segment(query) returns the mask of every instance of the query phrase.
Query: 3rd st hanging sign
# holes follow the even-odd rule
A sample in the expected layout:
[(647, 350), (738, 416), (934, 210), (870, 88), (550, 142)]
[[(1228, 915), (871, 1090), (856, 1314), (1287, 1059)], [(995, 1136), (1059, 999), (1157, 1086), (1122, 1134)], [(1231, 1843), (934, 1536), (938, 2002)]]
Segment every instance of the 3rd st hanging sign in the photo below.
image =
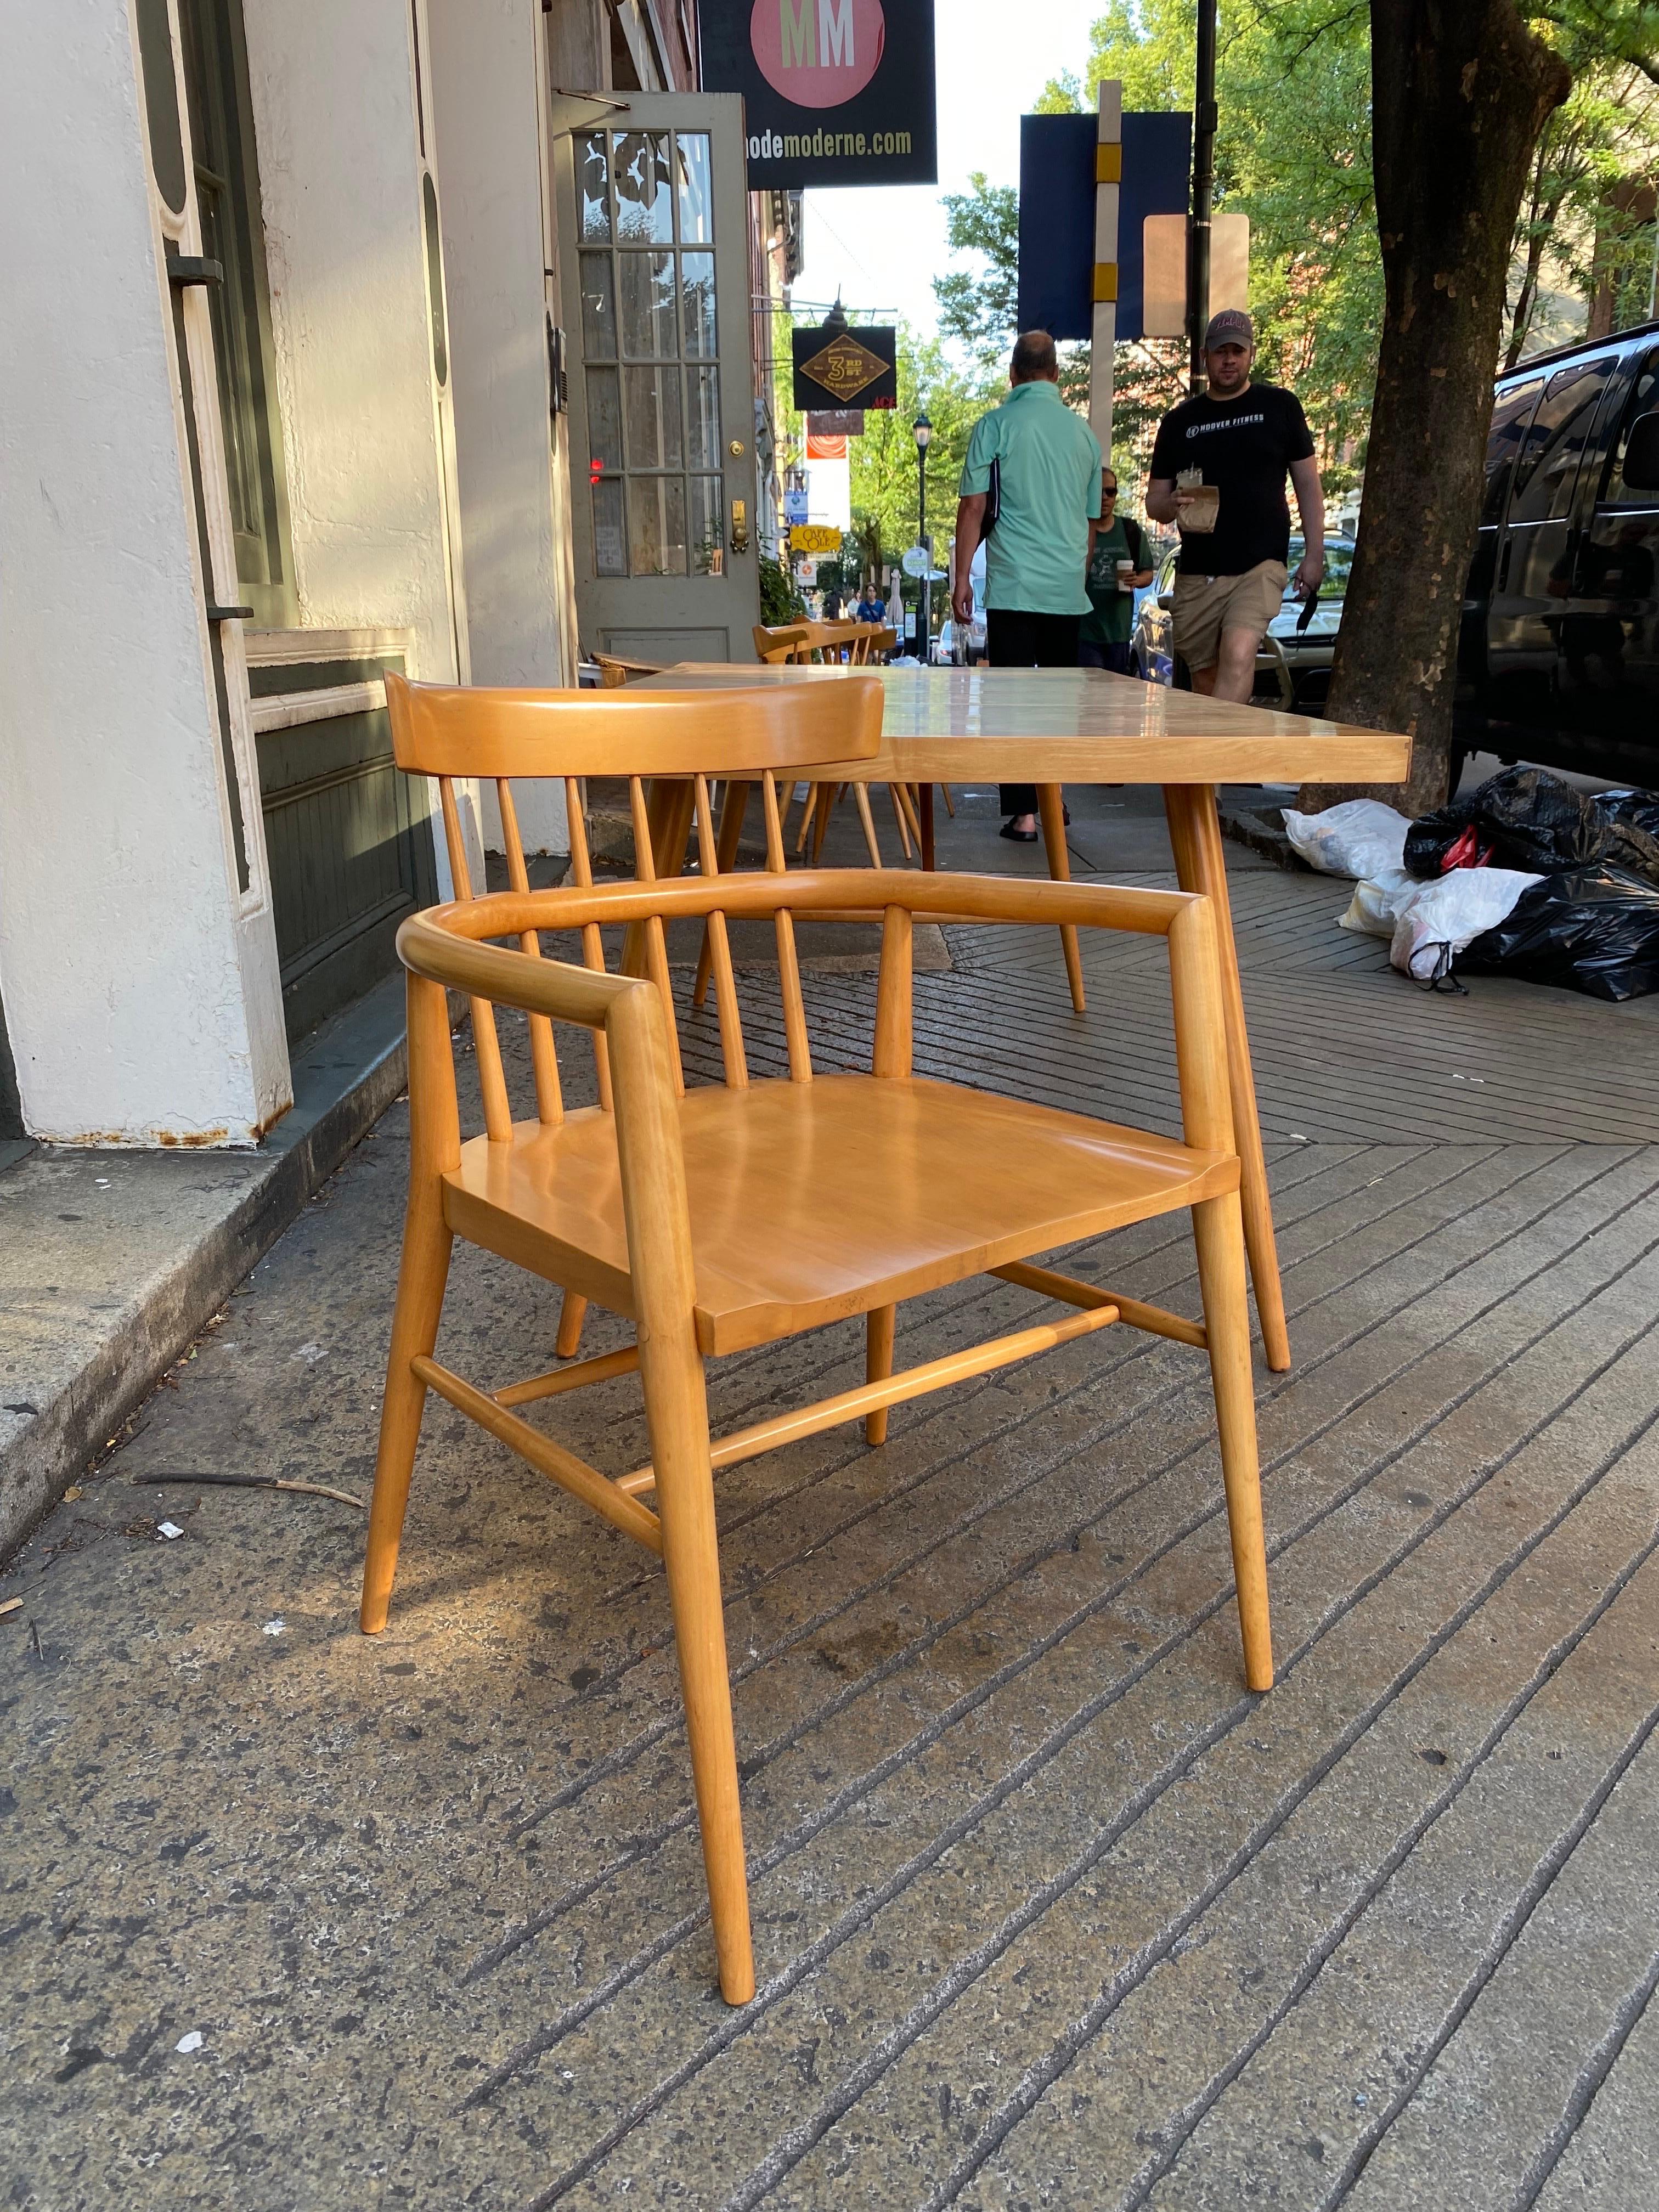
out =
[(892, 409), (896, 404), (896, 326), (849, 326), (839, 314), (821, 326), (795, 329), (792, 334), (793, 398), (796, 409), (812, 415), (829, 410)]
[(933, 0), (700, 0), (703, 90), (740, 93), (745, 100), (748, 185), (753, 189), (937, 182)]

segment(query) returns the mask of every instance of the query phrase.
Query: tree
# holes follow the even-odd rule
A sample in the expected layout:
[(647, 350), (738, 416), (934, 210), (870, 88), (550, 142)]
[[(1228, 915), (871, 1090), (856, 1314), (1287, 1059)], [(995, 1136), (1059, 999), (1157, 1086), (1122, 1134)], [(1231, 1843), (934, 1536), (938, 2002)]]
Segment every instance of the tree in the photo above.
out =
[(969, 193), (942, 195), (947, 225), (947, 244), (953, 253), (969, 252), (979, 256), (980, 268), (953, 270), (933, 279), (941, 335), (957, 340), (981, 360), (1006, 351), (1015, 333), (1018, 295), (1018, 192), (1011, 186), (991, 186), (984, 172), (971, 172)]
[[(1455, 644), (1482, 485), (1483, 459), (1512, 240), (1530, 162), (1545, 123), (1571, 89), (1568, 66), (1524, 26), (1511, 0), (1370, 0), (1375, 188), (1386, 299), (1359, 534), (1336, 648), (1328, 709), (1334, 718), (1409, 732), (1414, 741), (1410, 782), (1388, 796), (1413, 814), (1441, 802), (1446, 788)], [(1304, 790), (1304, 805), (1331, 804), (1332, 792)]]

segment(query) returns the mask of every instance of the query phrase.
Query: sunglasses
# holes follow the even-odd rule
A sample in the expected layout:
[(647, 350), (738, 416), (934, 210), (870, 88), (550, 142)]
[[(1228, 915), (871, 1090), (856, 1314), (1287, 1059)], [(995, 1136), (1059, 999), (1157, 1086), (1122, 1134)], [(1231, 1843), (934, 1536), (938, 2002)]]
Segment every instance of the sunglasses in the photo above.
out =
[(1103, 491), (1102, 495), (1103, 498), (1116, 498), (1118, 488), (1115, 485), (1110, 487), (1103, 486)]

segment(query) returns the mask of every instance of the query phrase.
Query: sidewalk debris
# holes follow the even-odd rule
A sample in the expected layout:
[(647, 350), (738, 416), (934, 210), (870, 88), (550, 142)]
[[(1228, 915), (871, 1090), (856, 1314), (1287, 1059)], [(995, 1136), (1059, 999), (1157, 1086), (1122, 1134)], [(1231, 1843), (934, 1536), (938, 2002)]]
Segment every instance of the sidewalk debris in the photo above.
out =
[(349, 1505), (362, 1512), (368, 1510), (367, 1502), (355, 1495), (322, 1485), (262, 1475), (233, 1473), (185, 1473), (155, 1472), (136, 1474), (131, 1479), (135, 1486), (171, 1484), (195, 1486), (228, 1486), (257, 1488), (320, 1497)]

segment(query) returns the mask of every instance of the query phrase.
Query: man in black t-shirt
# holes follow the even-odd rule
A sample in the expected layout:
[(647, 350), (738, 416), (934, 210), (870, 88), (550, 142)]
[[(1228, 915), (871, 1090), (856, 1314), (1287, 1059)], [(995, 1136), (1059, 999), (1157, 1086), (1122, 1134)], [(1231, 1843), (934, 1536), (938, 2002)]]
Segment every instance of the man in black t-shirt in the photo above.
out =
[(1243, 703), (1251, 698), (1261, 638), (1282, 605), (1287, 580), (1290, 518), (1284, 487), (1287, 470), (1296, 490), (1306, 550), (1295, 580), (1303, 595), (1317, 592), (1324, 566), (1322, 495), (1313, 442), (1300, 402), (1287, 389), (1249, 380), (1255, 337), (1249, 316), (1233, 308), (1211, 317), (1204, 341), (1209, 392), (1176, 406), (1160, 424), (1152, 460), (1145, 512), (1154, 520), (1176, 523), (1182, 533), (1173, 622), (1175, 649), (1189, 668), (1194, 690)]

